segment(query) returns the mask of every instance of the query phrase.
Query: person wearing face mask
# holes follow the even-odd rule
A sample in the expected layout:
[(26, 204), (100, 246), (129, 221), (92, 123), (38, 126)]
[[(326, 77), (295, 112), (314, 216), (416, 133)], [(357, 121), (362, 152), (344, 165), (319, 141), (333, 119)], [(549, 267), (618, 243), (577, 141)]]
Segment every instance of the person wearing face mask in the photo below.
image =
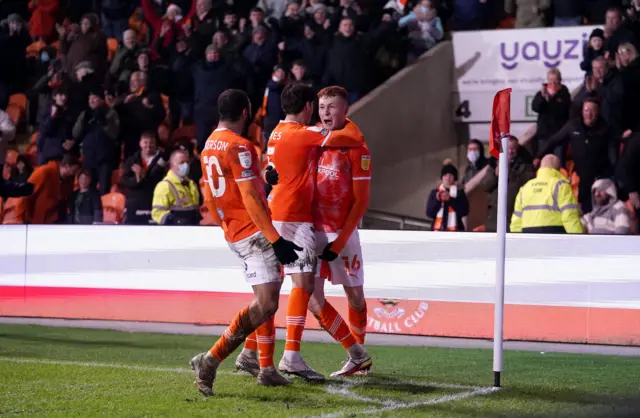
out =
[(171, 154), (170, 161), (170, 169), (166, 176), (162, 181), (158, 183), (154, 191), (152, 207), (152, 218), (157, 224), (164, 225), (198, 225), (200, 220), (199, 209), (199, 194), (198, 187), (195, 182), (188, 177), (190, 167), (188, 154), (184, 150), (178, 149)]
[(486, 158), (483, 144), (478, 139), (470, 139), (467, 149), (467, 155), (468, 163), (462, 181), (463, 187), (487, 165), (487, 158)]

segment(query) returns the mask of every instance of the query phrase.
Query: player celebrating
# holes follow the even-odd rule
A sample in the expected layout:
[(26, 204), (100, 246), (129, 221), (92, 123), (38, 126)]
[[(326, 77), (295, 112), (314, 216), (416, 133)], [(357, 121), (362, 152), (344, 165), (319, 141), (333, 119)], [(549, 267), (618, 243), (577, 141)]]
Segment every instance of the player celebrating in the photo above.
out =
[(279, 374), (273, 366), (274, 331), (273, 314), (277, 311), (281, 283), (280, 264), (290, 264), (299, 259), (295, 251), (303, 249), (281, 237), (272, 225), (262, 184), (256, 151), (252, 143), (240, 136), (251, 113), (251, 107), (247, 94), (238, 90), (227, 90), (218, 97), (219, 125), (208, 139), (201, 155), (204, 178), (209, 187), (205, 189), (205, 200), (210, 212), (222, 226), (230, 247), (243, 262), (245, 279), (253, 288), (255, 298), (253, 302), (238, 313), (223, 334), (209, 351), (195, 356), (191, 361), (191, 366), (196, 375), (196, 387), (206, 396), (212, 395), (218, 365), (232, 352), (256, 329), (259, 337), (260, 369), (257, 379), (258, 384), (272, 386), (288, 384), (289, 380)]
[[(315, 288), (308, 307), (321, 324), (349, 353), (349, 358), (342, 368), (330, 376), (345, 376), (368, 371), (372, 364), (371, 358), (361, 346), (364, 342), (367, 322), (366, 303), (363, 290), (363, 261), (357, 226), (367, 210), (370, 195), (371, 159), (368, 148), (364, 145), (357, 148), (344, 149), (330, 148), (324, 149), (318, 160), (317, 185), (313, 209), (314, 224), (316, 231), (317, 252), (322, 261), (316, 277)], [(354, 136), (363, 135), (355, 124), (347, 120), (348, 104), (347, 90), (338, 86), (331, 86), (319, 91), (319, 116), (324, 128), (332, 130), (339, 129), (352, 130)], [(343, 285), (348, 301), (350, 329), (332, 305), (324, 298), (324, 280), (330, 280), (333, 285)]]
[[(267, 154), (270, 164), (277, 170), (279, 181), (272, 191), (269, 199), (275, 228), (282, 236), (303, 248), (300, 258), (296, 263), (285, 264), (284, 273), (292, 276), (293, 287), (289, 296), (286, 314), (287, 331), (284, 354), (278, 367), (281, 372), (298, 376), (309, 381), (323, 381), (325, 377), (315, 371), (300, 357), (300, 343), (304, 329), (310, 296), (313, 292), (316, 263), (316, 247), (311, 206), (314, 199), (317, 151), (321, 146), (351, 147), (362, 146), (362, 138), (354, 138), (341, 131), (331, 131), (327, 129), (307, 126), (312, 116), (315, 96), (311, 87), (301, 83), (293, 83), (285, 87), (281, 96), (281, 103), (286, 117), (273, 130), (268, 143)], [(239, 357), (237, 364), (243, 362)]]

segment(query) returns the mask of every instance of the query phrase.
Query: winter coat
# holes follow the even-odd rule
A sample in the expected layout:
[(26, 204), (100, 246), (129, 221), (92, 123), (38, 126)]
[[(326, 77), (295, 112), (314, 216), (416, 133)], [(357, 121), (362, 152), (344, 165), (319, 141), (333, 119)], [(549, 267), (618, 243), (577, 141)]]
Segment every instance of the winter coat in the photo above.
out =
[(117, 141), (120, 126), (118, 114), (112, 109), (105, 105), (104, 107), (96, 110), (88, 109), (80, 114), (73, 128), (73, 136), (81, 145), (84, 167), (90, 169), (96, 168), (102, 164), (108, 164), (112, 162), (116, 151)]
[(91, 188), (85, 192), (76, 191), (71, 195), (68, 204), (67, 222), (73, 224), (81, 224), (90, 225), (94, 223), (103, 221), (103, 209), (100, 195), (97, 190)]
[(571, 96), (567, 87), (563, 84), (559, 91), (554, 94), (548, 101), (542, 96), (541, 91), (536, 94), (532, 102), (532, 110), (538, 114), (537, 122), (536, 137), (538, 141), (542, 141), (546, 140), (562, 128), (569, 119), (571, 107)]
[(65, 109), (59, 109), (56, 117), (51, 117), (51, 107), (49, 107), (49, 113), (45, 114), (44, 118), (40, 123), (40, 127), (36, 142), (38, 153), (38, 164), (41, 165), (53, 160), (61, 160), (65, 152), (63, 144), (66, 140), (71, 138), (73, 123), (73, 119), (71, 119), (69, 111)]
[[(582, 216), (581, 221), (586, 232), (590, 234), (608, 234), (625, 235), (630, 233), (631, 229), (631, 219), (629, 210), (623, 202), (618, 199), (615, 185), (613, 181), (609, 179), (600, 179), (595, 181), (592, 187), (592, 211)], [(610, 198), (608, 202), (603, 205), (599, 205), (596, 201), (594, 196), (596, 189), (605, 192)]]

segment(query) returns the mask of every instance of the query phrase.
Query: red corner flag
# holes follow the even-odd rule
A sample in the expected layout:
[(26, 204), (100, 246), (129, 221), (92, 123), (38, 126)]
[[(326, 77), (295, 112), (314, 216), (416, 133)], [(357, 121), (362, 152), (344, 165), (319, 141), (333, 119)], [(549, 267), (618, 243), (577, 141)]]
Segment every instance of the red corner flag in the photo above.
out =
[(511, 87), (498, 92), (494, 98), (490, 131), (490, 154), (494, 157), (498, 159), (501, 147), (501, 134), (510, 132), (510, 94), (512, 90)]

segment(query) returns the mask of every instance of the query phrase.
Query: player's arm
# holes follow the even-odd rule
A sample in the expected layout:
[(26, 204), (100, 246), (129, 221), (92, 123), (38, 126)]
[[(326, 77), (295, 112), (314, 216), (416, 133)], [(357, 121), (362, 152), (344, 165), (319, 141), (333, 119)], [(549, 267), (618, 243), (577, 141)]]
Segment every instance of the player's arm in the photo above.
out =
[[(346, 218), (341, 232), (335, 241), (331, 243), (325, 248), (322, 258), (327, 259), (336, 258), (342, 251), (368, 209), (370, 198), (371, 162), (369, 150), (365, 147), (348, 151), (351, 162), (351, 171), (354, 202)], [(334, 254), (328, 254), (329, 251)]]
[(311, 141), (314, 146), (325, 147), (348, 148), (354, 148), (364, 145), (364, 138), (362, 134), (355, 124), (349, 122), (343, 129), (331, 131), (320, 127), (309, 127), (304, 128), (311, 133)]
[(263, 234), (272, 244), (279, 240), (280, 236), (273, 226), (268, 210), (264, 202), (263, 196), (252, 181), (241, 181), (237, 183), (239, 188), (244, 206), (253, 222), (260, 230)]
[[(203, 197), (204, 203), (208, 209), (209, 213), (216, 224), (220, 225), (224, 229), (225, 229), (224, 225), (218, 211), (218, 209), (210, 187), (207, 183), (209, 177), (205, 177), (205, 187), (203, 187), (204, 192), (203, 193)], [(206, 173), (206, 170), (203, 166), (203, 173)]]

